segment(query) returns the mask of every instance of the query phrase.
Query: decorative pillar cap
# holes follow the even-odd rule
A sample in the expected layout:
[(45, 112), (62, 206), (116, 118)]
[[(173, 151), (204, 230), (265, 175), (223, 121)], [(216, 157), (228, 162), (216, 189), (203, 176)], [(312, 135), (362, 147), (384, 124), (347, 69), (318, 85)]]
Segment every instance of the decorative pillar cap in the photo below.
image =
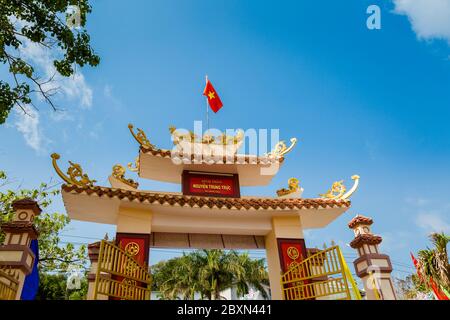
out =
[(350, 246), (354, 249), (361, 247), (364, 244), (373, 245), (377, 245), (381, 243), (382, 241), (382, 237), (377, 235), (369, 234), (361, 234), (356, 237), (350, 242)]
[(36, 216), (40, 214), (42, 211), (36, 201), (30, 198), (25, 198), (23, 199), (17, 200), (12, 203), (12, 206), (15, 211), (22, 209), (26, 209), (34, 211), (33, 212)]
[(98, 261), (98, 257), (100, 249), (101, 243), (101, 241), (99, 241), (89, 244), (88, 245), (88, 255), (91, 262), (91, 263), (96, 262)]
[(357, 214), (348, 224), (348, 226), (351, 230), (359, 225), (372, 225), (373, 223), (373, 222), (372, 218)]
[(39, 233), (35, 226), (31, 222), (25, 221), (10, 221), (12, 222), (8, 222), (1, 224), (1, 228), (4, 232), (17, 233), (28, 233), (31, 239), (37, 239)]

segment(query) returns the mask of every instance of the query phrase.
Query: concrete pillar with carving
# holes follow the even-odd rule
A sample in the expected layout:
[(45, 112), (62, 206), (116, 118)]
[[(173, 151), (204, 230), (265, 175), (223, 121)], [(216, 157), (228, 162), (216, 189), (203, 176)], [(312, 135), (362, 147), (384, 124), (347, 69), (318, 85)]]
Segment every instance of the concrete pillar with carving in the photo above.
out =
[(38, 233), (33, 223), (35, 217), (39, 215), (41, 211), (36, 201), (27, 198), (13, 202), (14, 215), (11, 221), (1, 224), (1, 228), (5, 234), (5, 239), (3, 243), (0, 247), (0, 268), (7, 269), (16, 274), (18, 282), (18, 288), (16, 293), (15, 300), (20, 300), (26, 275), (30, 274), (33, 268), (35, 256), (30, 247), (31, 240), (37, 239)]
[(373, 223), (372, 219), (361, 215), (357, 215), (350, 221), (348, 225), (354, 232), (355, 238), (351, 241), (350, 246), (358, 252), (358, 258), (354, 261), (354, 265), (357, 276), (361, 278), (366, 292), (366, 300), (396, 300), (395, 290), (390, 275), (393, 269), (389, 256), (379, 252), (379, 245), (382, 241), (381, 237), (372, 233), (370, 227)]

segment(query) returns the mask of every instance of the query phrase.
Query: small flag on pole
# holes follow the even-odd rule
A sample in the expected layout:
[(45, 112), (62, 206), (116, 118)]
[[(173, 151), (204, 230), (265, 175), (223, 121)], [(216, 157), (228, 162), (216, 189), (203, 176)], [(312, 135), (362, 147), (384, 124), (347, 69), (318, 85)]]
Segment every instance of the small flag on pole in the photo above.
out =
[(223, 106), (222, 102), (219, 97), (219, 96), (213, 86), (209, 80), (207, 80), (203, 95), (207, 97), (207, 100), (210, 107), (215, 113), (219, 111), (222, 107)]

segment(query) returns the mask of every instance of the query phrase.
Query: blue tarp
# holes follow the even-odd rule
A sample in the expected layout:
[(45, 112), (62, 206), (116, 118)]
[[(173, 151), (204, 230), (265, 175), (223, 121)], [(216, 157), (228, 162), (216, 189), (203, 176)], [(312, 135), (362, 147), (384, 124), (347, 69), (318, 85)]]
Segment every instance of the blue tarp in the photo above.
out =
[(33, 267), (32, 272), (26, 276), (23, 289), (21, 296), (21, 300), (34, 300), (37, 294), (39, 285), (39, 279), (38, 266), (39, 256), (38, 241), (39, 240), (35, 239), (31, 241), (30, 248), (35, 255), (35, 259)]

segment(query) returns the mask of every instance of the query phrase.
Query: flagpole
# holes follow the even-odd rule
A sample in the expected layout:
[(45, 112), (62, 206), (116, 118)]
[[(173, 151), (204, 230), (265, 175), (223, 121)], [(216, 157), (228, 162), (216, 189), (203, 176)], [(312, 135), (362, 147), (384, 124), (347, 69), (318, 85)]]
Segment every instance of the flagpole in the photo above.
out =
[[(206, 95), (206, 120), (207, 130), (209, 130), (209, 107), (208, 98)], [(207, 75), (205, 76), (206, 84), (208, 83), (208, 77)]]

